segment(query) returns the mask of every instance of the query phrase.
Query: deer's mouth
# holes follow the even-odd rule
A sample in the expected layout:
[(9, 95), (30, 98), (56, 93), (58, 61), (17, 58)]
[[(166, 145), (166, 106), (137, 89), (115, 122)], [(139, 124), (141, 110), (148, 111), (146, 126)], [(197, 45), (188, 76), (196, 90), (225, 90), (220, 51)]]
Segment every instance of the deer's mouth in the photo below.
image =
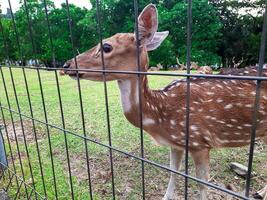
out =
[(75, 79), (76, 78), (83, 78), (84, 74), (85, 73), (81, 73), (73, 71), (61, 70), (59, 73), (59, 74), (64, 76), (65, 75), (71, 76), (70, 77)]
[(70, 76), (68, 77), (74, 78), (72, 79), (83, 78), (83, 75), (85, 74), (81, 73), (70, 73), (66, 74)]

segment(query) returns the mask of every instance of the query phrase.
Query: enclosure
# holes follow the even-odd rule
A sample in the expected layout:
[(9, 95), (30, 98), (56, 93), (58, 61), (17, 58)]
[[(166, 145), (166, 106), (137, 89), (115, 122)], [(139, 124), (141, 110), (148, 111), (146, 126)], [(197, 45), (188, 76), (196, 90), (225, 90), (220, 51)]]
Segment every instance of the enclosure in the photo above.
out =
[[(166, 190), (170, 173), (175, 173), (179, 178), (179, 183), (177, 187), (177, 199), (194, 199), (198, 190), (197, 183), (208, 185), (209, 199), (224, 199), (231, 197), (238, 199), (249, 199), (253, 194), (266, 185), (267, 175), (267, 145), (255, 141), (261, 84), (267, 79), (262, 73), (265, 57), (265, 51), (267, 28), (267, 15), (264, 15), (264, 21), (261, 40), (261, 44), (258, 48), (258, 76), (214, 75), (198, 74), (190, 70), (191, 56), (191, 49), (194, 44), (191, 37), (193, 24), (192, 0), (183, 2), (186, 12), (184, 18), (186, 25), (186, 46), (184, 50), (186, 54), (187, 72), (175, 71), (144, 72), (140, 70), (139, 42), (136, 42), (137, 62), (136, 71), (122, 71), (106, 70), (103, 59), (103, 70), (82, 70), (87, 72), (103, 74), (103, 84), (80, 79), (78, 75), (76, 81), (64, 76), (58, 76), (63, 64), (57, 61), (58, 52), (63, 52), (65, 47), (55, 48), (57, 40), (53, 33), (56, 27), (64, 24), (68, 29), (70, 53), (72, 57), (78, 56), (77, 38), (73, 38), (73, 19), (68, 0), (63, 7), (67, 18), (59, 24), (52, 24), (53, 19), (49, 15), (51, 11), (46, 0), (41, 1), (44, 20), (40, 25), (46, 27), (42, 30), (47, 37), (48, 56), (51, 60), (51, 66), (47, 67), (39, 61), (40, 52), (37, 47), (40, 43), (36, 38), (38, 23), (33, 23), (35, 10), (31, 6), (34, 1), (22, 1), (23, 10), (26, 17), (27, 32), (23, 33), (17, 30), (17, 24), (22, 22), (16, 20), (11, 1), (8, 0), (10, 12), (10, 25), (15, 41), (8, 40), (6, 31), (3, 27), (3, 15), (1, 15), (0, 27), (3, 40), (1, 46), (5, 51), (5, 58), (0, 67), (1, 78), (0, 95), (1, 118), (0, 123), (1, 139), (7, 160), (0, 158), (1, 165), (4, 170), (0, 177), (0, 188), (7, 192), (10, 199), (162, 199)], [(211, 161), (211, 179), (206, 182), (195, 177), (193, 163), (189, 156), (188, 150), (190, 111), (190, 82), (193, 78), (203, 78), (213, 80), (219, 79), (256, 81), (255, 96), (251, 134), (251, 142), (250, 147), (220, 149), (212, 150)], [(107, 82), (105, 78), (106, 74), (131, 74), (139, 77), (139, 99), (141, 90), (140, 81), (141, 75), (148, 75), (150, 87), (154, 89), (162, 88), (173, 80), (184, 78), (187, 84), (187, 92), (186, 119), (184, 129), (186, 135), (185, 150), (186, 154), (180, 171), (171, 170), (168, 166), (168, 148), (154, 145), (150, 138), (142, 129), (142, 109), (140, 105), (140, 129), (131, 126), (124, 116), (120, 102), (119, 91), (115, 82)], [(106, 16), (105, 1), (90, 1), (95, 4), (96, 13), (94, 22), (96, 27), (94, 37), (98, 38), (97, 44), (103, 45), (103, 21), (108, 21), (111, 16)], [(246, 180), (237, 176), (228, 168), (231, 161), (241, 162), (249, 167)], [(143, 7), (139, 5), (138, 0), (130, 1), (132, 8), (132, 28), (138, 39), (138, 16)], [(32, 57), (29, 65), (23, 66), (25, 54), (25, 44), (29, 47)], [(15, 50), (10, 47), (13, 42), (20, 59), (15, 63), (11, 58)], [(28, 37), (28, 41), (21, 40), (22, 34)], [(227, 185), (234, 185), (235, 190), (226, 188)], [(256, 172), (257, 176), (251, 176), (252, 171)], [(76, 73), (80, 70), (76, 65)], [(152, 3), (147, 0), (146, 4)]]

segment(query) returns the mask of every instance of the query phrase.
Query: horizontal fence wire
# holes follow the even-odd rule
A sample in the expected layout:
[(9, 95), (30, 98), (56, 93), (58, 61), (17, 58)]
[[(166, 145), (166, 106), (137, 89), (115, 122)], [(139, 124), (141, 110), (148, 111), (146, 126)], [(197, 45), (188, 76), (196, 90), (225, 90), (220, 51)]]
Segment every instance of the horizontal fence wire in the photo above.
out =
[(21, 186), (24, 185), (28, 190), (29, 188), (31, 192), (30, 193), (28, 197), (30, 197), (27, 199), (31, 199), (32, 194), (33, 192), (35, 196), (40, 199), (47, 199), (39, 193), (38, 192), (37, 190), (32, 187), (32, 186), (28, 184), (19, 176), (6, 165), (4, 163), (0, 162), (0, 165), (5, 167), (7, 171), (8, 172), (4, 172), (7, 173), (11, 174), (11, 178), (10, 176), (9, 181), (8, 183), (4, 185), (4, 189), (7, 193), (10, 187), (11, 184), (12, 186), (12, 182), (14, 178), (20, 182), (18, 186), (17, 187), (17, 191), (15, 199), (16, 197), (17, 199)]
[[(137, 160), (146, 162), (146, 163), (157, 167), (163, 169), (181, 176), (189, 178), (189, 179), (205, 185), (215, 189), (217, 189), (223, 192), (225, 192), (239, 198), (244, 199), (249, 199), (239, 194), (227, 189), (221, 187), (216, 185), (202, 180), (192, 176), (186, 174), (179, 171), (176, 171), (164, 165), (162, 165), (150, 160), (142, 158), (133, 154), (127, 152), (106, 144), (85, 136), (76, 133), (69, 130), (64, 130), (60, 127), (55, 125), (44, 122), (35, 118), (33, 120), (39, 123), (50, 126), (51, 127), (59, 130), (64, 131), (68, 134), (72, 135), (79, 138), (85, 139), (88, 141), (106, 148), (108, 148)], [(3, 106), (0, 106), (0, 108), (7, 111), (11, 111), (13, 113), (17, 115), (20, 115), (28, 119), (33, 119), (25, 114), (19, 113), (16, 111)]]
[[(213, 74), (215, 75), (207, 74), (195, 74), (179, 73), (173, 72), (175, 73), (171, 73), (165, 72), (167, 73), (159, 72), (149, 72), (137, 71), (117, 70), (105, 70), (85, 69), (74, 69), (58, 68), (54, 68), (48, 67), (44, 68), (31, 66), (12, 66), (12, 68), (17, 68), (22, 69), (20, 68), (31, 69), (37, 69), (41, 71), (61, 71), (63, 70), (67, 72), (69, 71), (80, 72), (94, 72), (104, 74), (102, 73), (109, 74), (117, 74), (144, 75), (160, 76), (175, 77), (192, 77), (194, 81), (195, 80), (194, 78), (218, 79), (235, 80), (250, 80), (254, 81), (258, 80), (263, 81), (267, 81), (267, 77), (259, 76), (258, 75), (252, 76), (241, 76), (241, 74), (237, 75), (231, 75)], [(1, 65), (3, 66), (1, 67), (9, 67), (7, 66)], [(90, 68), (90, 66), (87, 67)], [(181, 80), (179, 81), (184, 81), (182, 80)], [(245, 73), (246, 75), (246, 70)]]
[[(58, 199), (57, 191), (59, 186), (57, 184), (54, 166), (53, 153), (50, 136), (49, 128), (54, 128), (60, 131), (64, 136), (66, 153), (68, 168), (68, 175), (70, 187), (71, 198), (75, 200), (75, 192), (73, 187), (72, 172), (70, 161), (68, 140), (67, 136), (71, 135), (84, 140), (88, 181), (88, 192), (91, 199), (93, 199), (90, 165), (90, 155), (88, 144), (93, 143), (105, 148), (109, 151), (109, 160), (111, 175), (112, 199), (116, 198), (113, 156), (113, 151), (130, 157), (141, 163), (142, 187), (142, 199), (145, 199), (146, 194), (145, 179), (145, 164), (148, 164), (183, 177), (185, 181), (184, 198), (188, 200), (188, 179), (226, 193), (238, 198), (249, 200), (249, 195), (255, 140), (257, 125), (257, 114), (259, 110), (260, 91), (262, 82), (267, 81), (267, 77), (262, 76), (264, 60), (267, 29), (267, 17), (265, 13), (264, 17), (264, 21), (259, 60), (259, 67), (254, 69), (258, 71), (257, 76), (246, 76), (245, 70), (243, 76), (237, 75), (226, 75), (220, 74), (216, 75), (194, 74), (190, 73), (192, 33), (192, 0), (187, 1), (187, 70), (186, 74), (178, 73), (141, 72), (140, 61), (138, 26), (138, 22), (139, 4), (138, 0), (133, 0), (135, 19), (135, 35), (137, 39), (136, 46), (137, 55), (136, 59), (137, 63), (137, 67), (136, 71), (111, 70), (106, 70), (104, 55), (101, 47), (102, 70), (84, 69), (79, 69), (76, 57), (75, 45), (72, 33), (72, 20), (70, 15), (69, 4), (68, 0), (66, 0), (66, 13), (67, 11), (69, 33), (75, 65), (75, 69), (55, 68), (55, 55), (53, 43), (53, 39), (46, 4), (46, 0), (44, 0), (46, 19), (54, 68), (42, 68), (36, 64), (36, 66), (11, 66), (8, 52), (6, 56), (8, 62), (8, 66), (0, 66), (1, 74), (7, 105), (2, 104), (4, 98), (0, 97), (0, 105), (3, 123), (5, 127), (5, 131), (1, 131), (2, 138), (6, 138), (5, 145), (5, 151), (9, 150), (10, 156), (7, 165), (0, 163), (3, 166), (7, 168), (8, 175), (4, 175), (1, 179), (8, 177), (9, 180), (5, 186), (7, 192), (15, 180), (17, 191), (14, 199), (18, 199), (23, 186), (25, 189), (26, 196), (29, 200), (33, 194), (36, 198), (47, 199), (47, 189), (45, 183), (45, 175), (42, 163), (41, 155), (36, 133), (36, 122), (46, 126), (46, 132), (48, 136), (49, 151), (51, 159), (55, 198)], [(256, 82), (256, 94), (252, 121), (250, 151), (248, 162), (248, 170), (246, 182), (246, 189), (245, 196), (224, 188), (192, 176), (188, 172), (189, 138), (190, 106), (190, 81), (198, 78), (209, 79), (244, 80)], [(111, 124), (110, 119), (108, 93), (106, 78), (106, 74), (125, 74), (136, 75), (138, 79), (139, 102), (142, 102), (141, 91), (141, 76), (146, 75), (174, 77), (185, 77), (182, 81), (186, 82), (187, 89), (186, 98), (186, 125), (185, 129), (186, 135), (186, 140), (185, 172), (180, 172), (145, 158), (144, 153), (143, 124), (143, 112), (142, 103), (140, 103), (139, 111), (140, 127), (140, 157), (112, 146)], [(99, 73), (103, 75), (106, 117), (108, 144), (100, 142), (86, 135), (85, 116), (84, 117), (82, 91), (78, 72), (85, 73)], [(82, 135), (66, 129), (64, 112), (62, 103), (60, 84), (58, 77), (58, 71), (62, 70), (76, 72), (80, 111), (82, 124)], [(60, 110), (62, 127), (53, 124), (48, 121), (46, 102), (42, 84), (43, 81), (40, 74), (43, 70), (54, 72), (55, 76), (58, 98)], [(31, 157), (25, 135), (23, 119), (27, 119), (31, 120), (35, 137), (35, 142), (44, 196), (40, 195), (37, 191), (32, 169)], [(42, 105), (44, 120), (37, 119), (33, 112), (25, 69), (36, 71), (42, 101)], [(12, 70), (14, 68), (22, 68), (26, 87), (28, 102), (30, 110), (30, 116), (24, 114), (21, 110), (20, 104), (17, 93)], [(14, 115), (19, 117), (23, 135), (23, 142), (26, 152), (27, 162), (30, 169), (31, 181), (32, 186), (25, 181), (24, 168), (21, 157), (21, 152), (16, 133), (16, 129), (14, 119)], [(10, 136), (6, 128), (7, 126), (5, 119), (4, 111), (9, 112), (15, 137), (16, 147), (17, 152), (13, 152), (11, 147)], [(11, 77), (11, 82), (16, 102), (16, 109), (12, 108), (9, 97), (10, 95), (6, 85), (7, 81), (3, 72), (2, 68), (7, 68)], [(96, 0), (98, 33), (100, 46), (103, 47), (103, 40), (101, 22), (103, 19), (101, 15), (102, 8), (101, 1)], [(23, 0), (27, 17), (27, 21), (29, 28), (29, 34), (33, 51), (33, 55), (37, 62), (35, 46), (32, 32), (33, 26), (30, 19), (27, 7), (27, 1)], [(8, 0), (14, 29), (21, 60), (23, 60), (23, 53), (20, 46), (19, 35), (16, 29), (16, 24), (10, 0)], [(17, 154), (19, 158), (19, 171), (22, 177), (19, 175), (15, 161), (14, 154)], [(8, 45), (4, 39), (6, 49)], [(3, 38), (5, 38), (3, 30), (2, 31)], [(2, 21), (0, 29), (2, 29)], [(6, 133), (5, 137), (3, 132)]]

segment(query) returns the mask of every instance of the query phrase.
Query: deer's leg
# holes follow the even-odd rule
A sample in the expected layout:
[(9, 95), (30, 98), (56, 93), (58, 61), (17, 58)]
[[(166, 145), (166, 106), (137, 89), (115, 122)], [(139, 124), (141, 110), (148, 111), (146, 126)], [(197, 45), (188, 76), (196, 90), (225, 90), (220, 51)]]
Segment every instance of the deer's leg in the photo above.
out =
[[(203, 180), (208, 181), (209, 177), (209, 149), (203, 149), (205, 150), (195, 151), (191, 152), (191, 155), (194, 161), (196, 169), (196, 177)], [(205, 185), (201, 184), (199, 184), (200, 192), (200, 200), (206, 200), (207, 198), (207, 194)]]
[(254, 195), (253, 194), (254, 198), (259, 199), (267, 200), (267, 184), (266, 186), (255, 194)]
[[(179, 170), (180, 165), (183, 155), (184, 151), (183, 150), (179, 150), (172, 148), (171, 147), (170, 156), (170, 168), (177, 171), (178, 170)], [(173, 173), (171, 173), (171, 175), (168, 186), (166, 193), (164, 197), (164, 200), (169, 200), (174, 199), (175, 183), (176, 175)]]

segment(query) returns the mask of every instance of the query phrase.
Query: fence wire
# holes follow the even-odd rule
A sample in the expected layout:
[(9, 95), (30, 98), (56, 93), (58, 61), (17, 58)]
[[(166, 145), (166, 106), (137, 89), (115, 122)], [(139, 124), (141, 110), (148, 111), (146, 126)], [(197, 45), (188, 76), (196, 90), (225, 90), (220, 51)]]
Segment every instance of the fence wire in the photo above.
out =
[[(103, 75), (107, 133), (108, 145), (88, 136), (87, 134), (84, 109), (83, 93), (78, 72), (77, 75), (77, 87), (79, 99), (79, 105), (80, 109), (79, 114), (82, 126), (82, 135), (67, 129), (62, 97), (62, 93), (58, 76), (58, 71), (67, 69), (61, 68), (56, 68), (56, 64), (55, 49), (47, 5), (47, 1), (43, 0), (44, 9), (52, 60), (53, 68), (41, 68), (37, 63), (37, 54), (33, 31), (33, 25), (31, 20), (27, 1), (23, 0), (23, 4), (25, 8), (25, 15), (27, 16), (28, 32), (33, 52), (33, 56), (35, 60), (35, 66), (31, 67), (27, 66), (12, 66), (10, 58), (6, 50), (7, 65), (0, 66), (1, 77), (4, 90), (5, 97), (0, 97), (1, 116), (4, 128), (4, 131), (0, 129), (1, 137), (4, 142), (4, 151), (8, 156), (7, 163), (0, 163), (4, 167), (7, 169), (1, 176), (1, 180), (4, 184), (4, 190), (8, 193), (11, 187), (15, 188), (15, 199), (19, 198), (21, 192), (23, 187), (27, 199), (48, 199), (48, 189), (46, 183), (46, 173), (42, 156), (42, 148), (39, 143), (37, 131), (37, 124), (43, 124), (46, 128), (47, 140), (49, 148), (48, 154), (50, 158), (53, 188), (54, 195), (53, 198), (60, 199), (58, 192), (60, 186), (56, 176), (57, 174), (51, 138), (51, 128), (58, 130), (63, 134), (64, 139), (68, 178), (71, 199), (75, 199), (75, 192), (70, 153), (69, 141), (68, 137), (73, 136), (84, 141), (84, 151), (86, 162), (88, 196), (93, 199), (93, 189), (89, 144), (95, 144), (108, 150), (111, 179), (111, 184), (112, 198), (117, 199), (116, 195), (114, 153), (125, 155), (141, 163), (141, 175), (142, 199), (146, 199), (146, 182), (145, 178), (146, 172), (145, 165), (153, 166), (161, 170), (173, 173), (184, 178), (184, 198), (189, 200), (188, 191), (188, 181), (191, 180), (223, 192), (240, 199), (249, 199), (249, 195), (251, 183), (251, 177), (255, 143), (261, 86), (262, 81), (267, 81), (267, 77), (263, 77), (262, 75), (266, 45), (267, 25), (267, 15), (264, 13), (264, 21), (261, 42), (259, 57), (259, 64), (257, 76), (240, 76), (193, 74), (190, 73), (191, 60), (192, 30), (192, 0), (187, 1), (187, 74), (175, 73), (147, 72), (141, 72), (140, 61), (140, 47), (138, 25), (138, 16), (140, 9), (138, 0), (133, 0), (133, 8), (135, 16), (136, 58), (137, 65), (135, 71), (111, 70), (106, 70), (103, 48), (102, 22), (103, 18), (101, 12), (103, 6), (101, 1), (96, 0), (97, 17), (96, 17), (99, 40), (101, 52), (102, 70), (84, 69), (79, 69), (76, 57), (76, 46), (73, 37), (73, 29), (68, 0), (66, 0), (66, 8), (69, 33), (71, 46), (76, 68), (67, 71), (99, 73)], [(189, 133), (190, 111), (190, 80), (195, 78), (216, 79), (241, 80), (256, 81), (255, 97), (253, 113), (253, 121), (251, 131), (251, 137), (245, 195), (240, 194), (214, 184), (189, 175)], [(185, 168), (184, 172), (177, 171), (153, 161), (145, 157), (144, 149), (143, 120), (142, 103), (140, 103), (139, 109), (140, 131), (140, 152), (139, 156), (117, 148), (112, 145), (112, 139), (109, 100), (107, 82), (106, 76), (109, 74), (129, 74), (138, 76), (138, 94), (139, 102), (141, 102), (142, 83), (141, 76), (146, 75), (173, 77), (186, 77), (186, 124), (184, 132), (186, 133), (185, 148)], [(57, 93), (58, 104), (60, 109), (61, 125), (56, 125), (49, 121), (47, 111), (48, 113), (47, 99), (44, 92), (43, 85), (43, 80), (41, 75), (44, 70), (49, 70), (54, 74)], [(33, 100), (29, 88), (29, 81), (27, 75), (26, 70), (31, 70), (36, 72), (42, 105), (43, 119), (38, 119), (35, 114), (32, 104)], [(25, 85), (27, 100), (30, 115), (23, 113), (18, 97), (13, 71), (16, 68), (22, 69), (23, 77), (23, 81)], [(38, 159), (38, 163), (32, 163), (31, 154), (25, 131), (25, 119), (30, 120), (32, 125), (32, 130), (34, 134), (34, 143), (36, 150)], [(21, 47), (21, 43), (11, 2), (8, 0), (11, 15), (12, 25), (15, 35), (17, 47), (19, 51), (21, 62), (23, 59), (23, 52)], [(14, 117), (19, 117), (23, 140), (23, 148), (25, 148), (26, 156), (21, 150), (22, 146), (19, 144)], [(39, 165), (39, 171), (38, 173), (41, 178), (41, 182), (42, 187), (38, 186), (35, 178), (32, 165)], [(0, 18), (0, 27), (5, 49), (9, 46), (3, 29), (2, 20)], [(29, 172), (31, 179), (31, 183), (26, 182), (25, 168), (26, 164), (29, 167)], [(13, 130), (7, 129), (6, 113), (9, 113)], [(2, 69), (8, 69), (11, 80), (7, 80)], [(14, 136), (16, 148), (13, 148), (10, 140), (12, 133)], [(10, 102), (10, 96), (15, 97), (15, 105)], [(13, 92), (8, 90), (7, 84), (12, 86)], [(8, 104), (3, 106), (3, 98)], [(26, 162), (23, 160), (22, 156), (26, 158)], [(18, 166), (15, 162), (19, 162)]]

